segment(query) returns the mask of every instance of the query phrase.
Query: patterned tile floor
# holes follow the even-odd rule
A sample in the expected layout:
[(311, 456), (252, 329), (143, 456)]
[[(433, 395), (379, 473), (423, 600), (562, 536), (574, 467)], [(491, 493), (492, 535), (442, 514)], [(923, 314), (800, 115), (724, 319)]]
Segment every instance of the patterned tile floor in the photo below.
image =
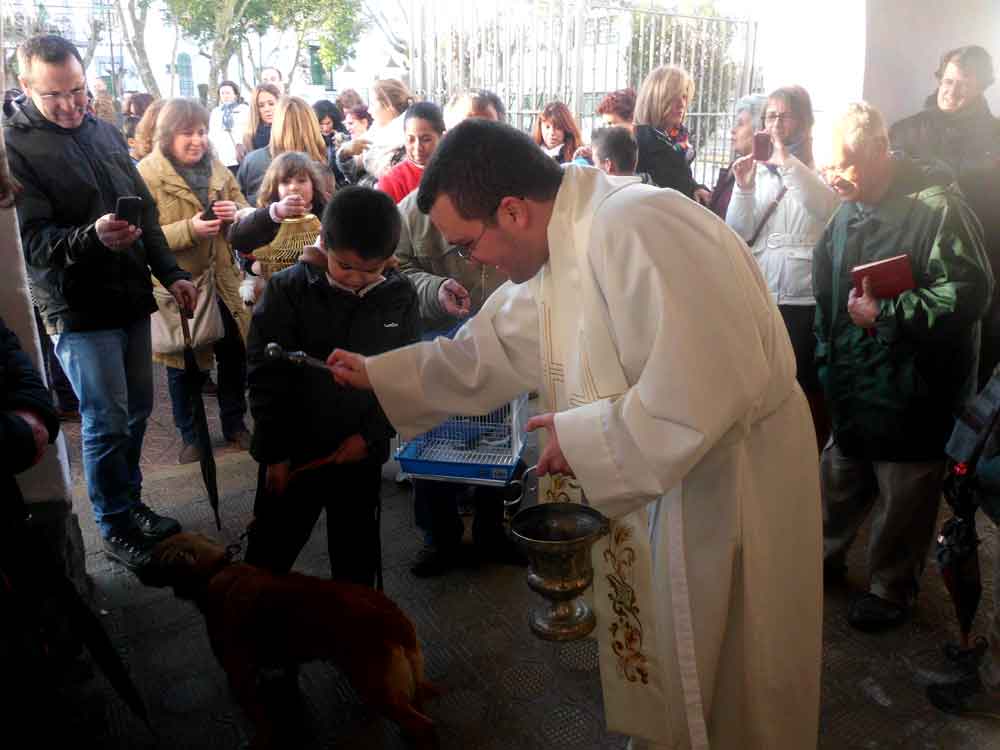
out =
[[(463, 569), (440, 579), (417, 580), (407, 570), (419, 546), (407, 490), (388, 479), (384, 484), (383, 538), (386, 592), (412, 617), (424, 646), (429, 675), (447, 691), (427, 707), (439, 726), (442, 749), (623, 749), (624, 738), (604, 731), (595, 647), (592, 640), (563, 645), (546, 644), (529, 636), (524, 616), (534, 597), (525, 584), (523, 569), (497, 566)], [(199, 612), (167, 591), (142, 587), (131, 574), (101, 556), (84, 489), (78, 482), (74, 498), (88, 552), (87, 566), (95, 585), (96, 604), (108, 630), (126, 660), (150, 710), (155, 738), (130, 714), (99, 676), (90, 682), (75, 705), (78, 747), (113, 748), (240, 748), (249, 740), (250, 726), (230, 696), (222, 672), (212, 656)], [(939, 646), (954, 635), (952, 608), (931, 562), (914, 619), (897, 632), (876, 637), (853, 632), (843, 620), (849, 591), (837, 588), (826, 593), (823, 694), (820, 745), (823, 750), (898, 748), (968, 750), (1000, 747), (1000, 723), (986, 720), (959, 720), (937, 712), (923, 699), (924, 686), (949, 670)], [(179, 444), (172, 425), (162, 369), (157, 371), (157, 407), (150, 424), (143, 458), (148, 502), (177, 516), (187, 528), (235, 541), (249, 517), (256, 468), (248, 455), (220, 447), (217, 454), (224, 532), (215, 533), (197, 467), (174, 465)], [(406, 748), (395, 727), (363, 707), (336, 669), (321, 663), (309, 665), (300, 676), (302, 748)], [(322, 576), (328, 572), (323, 524), (319, 525), (296, 567)], [(977, 628), (992, 605), (988, 587), (996, 538), (984, 526), (983, 566), (986, 589)], [(851, 558), (850, 585), (855, 589), (863, 585), (863, 547), (857, 545)], [(214, 399), (205, 399), (218, 446), (222, 443)], [(74, 460), (79, 456), (78, 427), (69, 424), (66, 430)]]

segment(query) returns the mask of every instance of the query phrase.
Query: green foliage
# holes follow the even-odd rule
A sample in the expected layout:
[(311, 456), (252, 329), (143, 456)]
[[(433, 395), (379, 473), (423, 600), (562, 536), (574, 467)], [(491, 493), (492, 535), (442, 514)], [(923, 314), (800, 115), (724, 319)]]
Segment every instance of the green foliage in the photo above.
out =
[(328, 69), (338, 68), (354, 56), (354, 47), (364, 30), (366, 25), (362, 18), (362, 0), (339, 0), (328, 5), (325, 10), (326, 16), (320, 30), (321, 34), (319, 56), (324, 66)]

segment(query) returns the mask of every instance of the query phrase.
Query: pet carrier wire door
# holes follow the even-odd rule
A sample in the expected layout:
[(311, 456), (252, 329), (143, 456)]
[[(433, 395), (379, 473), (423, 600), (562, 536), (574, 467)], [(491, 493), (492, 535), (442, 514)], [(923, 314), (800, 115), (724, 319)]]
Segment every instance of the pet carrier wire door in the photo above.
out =
[(459, 416), (450, 418), (437, 427), (400, 445), (395, 457), (404, 471), (418, 478), (494, 486), (507, 485), (512, 481), (525, 444), (528, 394), (523, 394), (511, 402), (484, 416)]

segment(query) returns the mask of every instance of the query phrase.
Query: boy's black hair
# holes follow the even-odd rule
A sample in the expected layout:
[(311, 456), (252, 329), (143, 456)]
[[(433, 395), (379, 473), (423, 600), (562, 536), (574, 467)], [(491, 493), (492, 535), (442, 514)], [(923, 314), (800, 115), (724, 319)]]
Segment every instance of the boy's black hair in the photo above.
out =
[(638, 146), (634, 137), (627, 127), (620, 126), (597, 129), (591, 134), (591, 144), (593, 151), (599, 153), (602, 159), (610, 159), (614, 165), (617, 173), (621, 175), (627, 175), (635, 173), (638, 155)]
[(400, 214), (392, 198), (383, 192), (361, 186), (351, 186), (338, 190), (327, 204), (322, 217), (322, 233), (325, 249), (330, 250), (351, 250), (364, 260), (388, 259), (395, 251), (399, 241), (401, 226)]

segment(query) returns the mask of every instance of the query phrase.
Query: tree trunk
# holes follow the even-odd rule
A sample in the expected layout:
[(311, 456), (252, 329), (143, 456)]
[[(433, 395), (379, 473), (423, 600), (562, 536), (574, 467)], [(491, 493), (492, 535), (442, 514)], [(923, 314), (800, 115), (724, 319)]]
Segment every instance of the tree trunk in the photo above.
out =
[(235, 29), (245, 12), (250, 0), (222, 0), (217, 10), (215, 20), (215, 32), (211, 49), (211, 59), (208, 86), (208, 105), (210, 109), (217, 105), (218, 88), (223, 72), (227, 70), (229, 62), (234, 53), (234, 44), (238, 46), (238, 40), (235, 36)]
[(141, 9), (140, 13), (136, 16), (135, 0), (117, 0), (117, 5), (122, 24), (123, 36), (130, 55), (137, 67), (139, 75), (147, 91), (156, 98), (160, 98), (161, 95), (146, 52), (144, 36), (146, 20), (149, 6), (144, 4)]
[(285, 92), (289, 95), (294, 78), (298, 70), (304, 39), (307, 31), (296, 31), (296, 45), (293, 63), (289, 72), (285, 78), (286, 82)]
[(172, 51), (170, 67), (170, 96), (171, 98), (175, 96), (175, 89), (177, 73), (176, 70), (177, 52), (181, 33), (179, 25), (175, 25), (175, 36)]
[(83, 66), (85, 73), (92, 62), (97, 48), (101, 40), (101, 32), (103, 31), (104, 25), (99, 18), (93, 17), (90, 20), (90, 35), (87, 48), (83, 56)]

